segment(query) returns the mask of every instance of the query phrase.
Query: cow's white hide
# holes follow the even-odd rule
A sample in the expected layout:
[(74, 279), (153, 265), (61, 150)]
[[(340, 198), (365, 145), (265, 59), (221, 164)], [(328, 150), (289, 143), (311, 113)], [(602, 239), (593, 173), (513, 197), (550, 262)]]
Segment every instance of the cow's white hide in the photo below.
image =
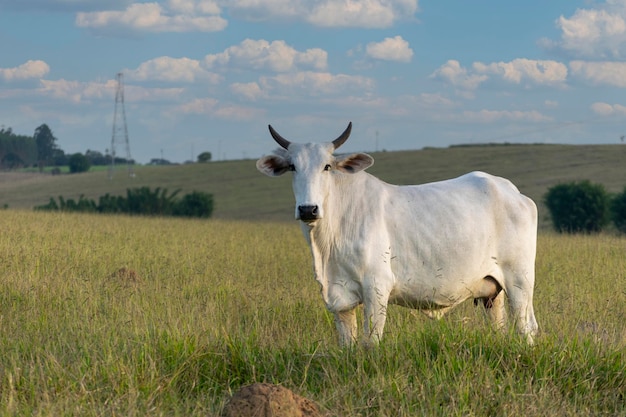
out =
[(431, 317), (440, 317), (450, 308), (469, 298), (483, 301), (488, 315), (498, 328), (506, 324), (505, 293), (509, 300), (509, 309), (519, 331), (531, 344), (538, 328), (533, 309), (537, 220), (537, 206), (508, 180), (481, 172), (473, 172), (454, 179), (420, 185), (402, 186), (388, 184), (363, 171), (373, 164), (373, 158), (366, 154), (332, 155), (335, 148), (345, 141), (350, 132), (350, 124), (344, 135), (331, 143), (298, 144), (287, 141), (270, 128), (272, 135), (283, 147), (257, 161), (257, 169), (272, 177), (293, 170), (293, 188), (296, 201), (295, 216), (300, 219), (303, 233), (311, 249), (316, 280), (320, 283), (322, 296), (327, 308), (334, 313), (341, 344), (349, 345), (357, 339), (356, 306), (364, 304), (364, 335), (367, 343), (376, 343), (382, 338), (388, 302), (422, 310)]

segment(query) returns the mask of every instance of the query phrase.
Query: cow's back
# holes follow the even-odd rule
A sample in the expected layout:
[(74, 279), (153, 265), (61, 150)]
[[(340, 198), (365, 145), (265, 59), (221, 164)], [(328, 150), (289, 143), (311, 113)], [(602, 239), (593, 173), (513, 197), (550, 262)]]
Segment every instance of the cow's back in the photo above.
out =
[(435, 233), (447, 232), (454, 233), (489, 229), (490, 233), (499, 232), (502, 227), (529, 227), (536, 229), (537, 211), (535, 203), (529, 198), (520, 193), (516, 186), (509, 180), (482, 172), (476, 171), (454, 179), (413, 186), (392, 186), (385, 208), (385, 216), (394, 221), (406, 221), (414, 226), (423, 225), (425, 230)]

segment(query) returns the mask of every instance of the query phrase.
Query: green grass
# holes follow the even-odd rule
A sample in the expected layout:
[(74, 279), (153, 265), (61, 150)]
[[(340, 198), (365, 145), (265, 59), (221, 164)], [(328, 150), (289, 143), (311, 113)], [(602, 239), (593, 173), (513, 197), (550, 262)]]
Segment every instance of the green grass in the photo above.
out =
[[(136, 178), (129, 179), (124, 166), (118, 167), (113, 180), (109, 180), (107, 171), (91, 172), (85, 174), (56, 176), (32, 174), (0, 173), (0, 206), (7, 205), (11, 208), (28, 209), (48, 202), (50, 197), (78, 198), (81, 194), (94, 199), (107, 193), (114, 195), (125, 194), (127, 188), (147, 186), (166, 188), (171, 192), (180, 188), (185, 194), (194, 190), (213, 193), (215, 203), (213, 218), (235, 220), (268, 220), (293, 221), (293, 199), (290, 175), (269, 179), (255, 169), (255, 160), (239, 160), (175, 166), (135, 166)], [(511, 145), (507, 146), (487, 146), (428, 149), (417, 151), (373, 153), (375, 164), (368, 171), (388, 182), (398, 184), (416, 184), (454, 177), (473, 170), (482, 170), (511, 179), (520, 189), (540, 205), (540, 216), (542, 229), (549, 225), (548, 214), (542, 203), (543, 196), (549, 187), (562, 182), (586, 180), (603, 184), (612, 192), (621, 192), (626, 184), (626, 145), (588, 145), (582, 146), (560, 145)], [(268, 136), (267, 147), (269, 153), (275, 146)]]
[[(626, 238), (614, 236), (562, 236), (544, 233), (539, 236), (535, 308), (541, 331), (536, 347), (528, 347), (514, 334), (490, 331), (480, 309), (467, 302), (440, 321), (431, 321), (413, 310), (390, 306), (384, 341), (376, 350), (338, 348), (332, 317), (324, 308), (312, 272), (309, 252), (296, 224), (280, 222), (236, 222), (44, 213), (8, 210), (2, 212), (0, 254), (0, 415), (163, 416), (217, 416), (231, 393), (244, 384), (265, 381), (283, 385), (315, 401), (330, 416), (549, 416), (626, 415)], [(121, 267), (134, 270), (138, 279), (130, 280), (116, 274)]]

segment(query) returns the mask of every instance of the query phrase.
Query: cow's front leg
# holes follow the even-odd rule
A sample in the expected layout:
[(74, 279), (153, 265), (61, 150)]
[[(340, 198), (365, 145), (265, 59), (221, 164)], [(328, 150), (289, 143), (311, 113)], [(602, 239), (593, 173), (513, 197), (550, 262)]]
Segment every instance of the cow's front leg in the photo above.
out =
[(387, 307), (390, 291), (383, 288), (379, 287), (373, 287), (369, 288), (365, 288), (364, 311), (364, 341), (367, 346), (377, 345), (382, 338), (386, 319)]
[(357, 331), (356, 308), (350, 308), (352, 309), (334, 313), (336, 328), (338, 332), (340, 346), (351, 346), (356, 341), (357, 335)]

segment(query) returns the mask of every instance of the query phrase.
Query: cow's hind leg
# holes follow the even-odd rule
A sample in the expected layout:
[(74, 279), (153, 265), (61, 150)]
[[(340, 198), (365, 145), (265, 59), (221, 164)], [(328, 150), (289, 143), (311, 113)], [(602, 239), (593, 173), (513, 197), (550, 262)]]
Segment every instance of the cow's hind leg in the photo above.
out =
[(493, 327), (498, 330), (502, 330), (506, 329), (507, 314), (505, 306), (505, 291), (500, 291), (494, 298), (483, 299), (486, 314), (490, 321)]
[(505, 305), (505, 293), (502, 289), (501, 285), (492, 276), (486, 276), (483, 281), (483, 285), (481, 289), (481, 293), (482, 297), (474, 299), (475, 306), (479, 301), (483, 304), (486, 314), (493, 327), (498, 330), (502, 330), (506, 328), (507, 315)]
[(338, 332), (340, 346), (350, 346), (357, 340), (357, 329), (356, 308), (350, 308), (352, 309), (334, 313), (336, 328)]
[(528, 343), (532, 345), (534, 342), (533, 338), (535, 337), (538, 331), (538, 325), (534, 315), (533, 302), (534, 280), (534, 273), (528, 273), (524, 274), (516, 274), (515, 279), (510, 281), (512, 284), (508, 284), (509, 280), (507, 280), (507, 287), (505, 290), (508, 297), (511, 316), (515, 322), (518, 332), (526, 337)]

